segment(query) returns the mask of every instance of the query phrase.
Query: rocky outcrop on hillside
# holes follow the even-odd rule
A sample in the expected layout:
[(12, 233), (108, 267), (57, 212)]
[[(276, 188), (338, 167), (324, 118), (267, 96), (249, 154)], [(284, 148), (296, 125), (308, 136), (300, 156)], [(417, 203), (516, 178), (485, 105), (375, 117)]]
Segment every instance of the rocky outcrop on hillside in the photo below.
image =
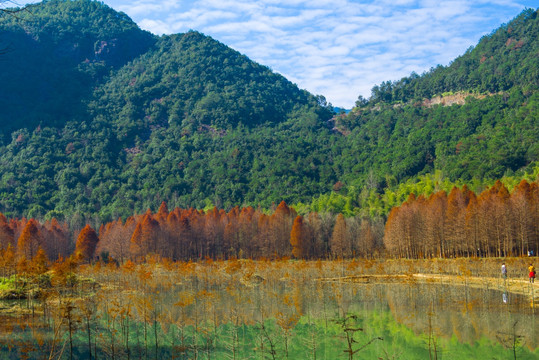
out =
[(488, 96), (490, 96), (493, 94), (478, 94), (470, 93), (460, 92), (458, 93), (438, 96), (428, 99), (423, 100), (422, 105), (426, 107), (431, 107), (436, 105), (449, 106), (457, 104), (458, 105), (464, 105), (466, 102), (466, 98), (471, 97), (477, 99), (483, 99)]

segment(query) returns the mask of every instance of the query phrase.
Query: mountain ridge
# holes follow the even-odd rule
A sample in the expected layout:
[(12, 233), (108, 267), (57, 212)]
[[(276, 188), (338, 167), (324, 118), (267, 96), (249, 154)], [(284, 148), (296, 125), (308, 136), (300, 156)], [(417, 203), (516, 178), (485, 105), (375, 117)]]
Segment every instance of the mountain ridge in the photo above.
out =
[[(374, 87), (372, 96), (349, 113), (336, 116), (333, 124), (343, 132), (332, 131), (332, 109), (323, 96), (311, 94), (229, 47), (196, 31), (158, 37), (141, 30), (124, 14), (118, 13), (99, 2), (86, 0), (68, 1), (52, 0), (32, 7), (39, 20), (35, 26), (39, 37), (53, 39), (42, 44), (41, 56), (63, 44), (64, 52), (54, 52), (44, 66), (34, 68), (33, 81), (18, 81), (21, 71), (32, 65), (36, 55), (6, 61), (21, 69), (18, 73), (0, 73), (11, 91), (3, 90), (5, 112), (0, 115), (0, 130), (3, 134), (0, 187), (0, 210), (7, 215), (46, 218), (98, 218), (105, 221), (157, 208), (164, 200), (172, 207), (203, 207), (214, 205), (227, 209), (244, 204), (269, 208), (280, 202), (309, 204), (323, 194), (338, 194), (347, 198), (348, 213), (387, 214), (387, 207), (378, 204), (386, 191), (413, 178), (440, 171), (453, 182), (497, 179), (505, 175), (520, 177), (539, 160), (538, 93), (532, 56), (537, 48), (537, 11), (528, 10), (497, 30), (447, 67)], [(506, 86), (489, 97), (447, 107), (422, 107), (423, 95), (465, 92), (486, 94), (487, 85), (498, 80)], [(14, 19), (1, 18), (0, 35), (22, 32)], [(470, 74), (482, 80), (470, 88), (442, 87), (447, 79), (462, 79), (461, 87), (468, 86)], [(494, 65), (477, 53), (493, 48), (501, 55)], [(133, 52), (118, 60), (113, 56), (124, 39)], [(9, 108), (9, 94), (20, 94), (14, 110)], [(509, 66), (511, 70), (506, 75), (488, 71)], [(530, 74), (516, 72), (521, 62)], [(43, 89), (54, 91), (41, 100)], [(54, 60), (68, 56), (55, 68)], [(522, 33), (530, 40), (519, 43)], [(78, 20), (67, 24), (72, 15)], [(57, 79), (49, 84), (45, 79)]]

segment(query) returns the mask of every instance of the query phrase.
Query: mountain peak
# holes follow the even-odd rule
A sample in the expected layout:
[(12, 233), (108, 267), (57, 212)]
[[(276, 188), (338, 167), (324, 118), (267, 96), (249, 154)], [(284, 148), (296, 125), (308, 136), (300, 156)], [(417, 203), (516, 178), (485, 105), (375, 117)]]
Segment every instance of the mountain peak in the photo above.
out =
[(528, 89), (539, 89), (539, 77), (537, 73), (537, 55), (539, 51), (537, 36), (539, 36), (539, 20), (537, 16), (539, 10), (526, 9), (510, 22), (501, 26), (490, 34), (482, 37), (477, 45), (468, 49), (465, 54), (456, 58), (447, 66), (438, 66), (420, 76), (414, 73), (410, 76), (396, 81), (387, 81), (373, 87), (370, 103), (385, 102), (406, 102), (431, 98), (450, 92), (495, 93), (508, 90), (515, 86), (519, 86)]

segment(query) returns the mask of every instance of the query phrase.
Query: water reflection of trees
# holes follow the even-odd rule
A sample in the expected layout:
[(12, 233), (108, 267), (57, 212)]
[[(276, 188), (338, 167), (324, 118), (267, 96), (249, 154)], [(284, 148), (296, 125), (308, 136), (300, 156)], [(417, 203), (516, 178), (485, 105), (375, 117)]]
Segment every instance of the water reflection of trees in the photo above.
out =
[[(472, 343), (486, 336), (493, 341), (501, 342), (509, 349), (512, 335), (530, 349), (537, 348), (535, 321), (524, 298), (513, 295), (504, 303), (500, 292), (439, 284), (399, 283), (373, 283), (361, 284), (341, 281), (337, 277), (352, 270), (338, 262), (315, 263), (295, 262), (264, 262), (242, 261), (214, 262), (209, 260), (204, 263), (125, 264), (118, 269), (113, 265), (82, 268), (78, 276), (94, 278), (101, 286), (97, 293), (82, 282), (54, 283), (50, 295), (42, 300), (42, 310), (37, 306), (36, 316), (24, 318), (26, 329), (42, 328), (50, 333), (43, 335), (44, 353), (60, 347), (68, 337), (69, 323), (74, 324), (75, 354), (98, 354), (119, 359), (174, 354), (190, 358), (216, 358), (216, 354), (242, 354), (256, 352), (256, 358), (272, 357), (278, 352), (277, 358), (286, 358), (286, 353), (303, 354), (304, 358), (311, 358), (319, 351), (323, 351), (327, 359), (344, 350), (344, 341), (338, 337), (338, 320), (352, 314), (362, 320), (360, 327), (366, 329), (365, 336), (357, 334), (361, 345), (376, 337), (391, 339), (387, 326), (394, 326), (395, 320), (413, 330), (419, 338), (429, 339), (414, 345), (428, 357), (427, 347), (438, 339), (454, 337), (463, 342)], [(390, 339), (372, 344), (374, 356), (395, 350), (389, 346)], [(27, 332), (18, 344), (32, 344), (31, 338), (35, 333)], [(71, 320), (66, 322), (66, 306), (70, 308)], [(60, 335), (51, 335), (52, 329), (59, 329)], [(324, 281), (332, 278), (340, 281)]]
[[(246, 324), (254, 324), (270, 318), (292, 319), (299, 316), (306, 316), (327, 321), (351, 312), (391, 311), (396, 320), (410, 328), (418, 335), (433, 335), (446, 338), (456, 337), (460, 342), (473, 343), (485, 336), (494, 341), (499, 340), (501, 334), (515, 333), (520, 336), (523, 345), (534, 350), (537, 346), (537, 325), (526, 298), (515, 294), (506, 294), (508, 302), (504, 302), (500, 291), (448, 285), (411, 283), (405, 284), (361, 284), (313, 281), (310, 276), (302, 278), (293, 276), (283, 269), (279, 274), (262, 278), (255, 274), (247, 280), (234, 278), (231, 274), (221, 278), (215, 274), (200, 281), (200, 273), (191, 278), (183, 277), (181, 284), (173, 287), (174, 291), (164, 291), (160, 303), (171, 304), (174, 300), (187, 294), (194, 294), (199, 307), (205, 307), (202, 322), (209, 320), (213, 322), (209, 317), (225, 322), (231, 321)], [(185, 315), (191, 324), (194, 320), (195, 306), (189, 306)], [(175, 308), (179, 313), (187, 310)]]
[(529, 301), (524, 297), (519, 295), (506, 293), (507, 303), (503, 299), (503, 292), (489, 289), (473, 289), (462, 286), (423, 284), (408, 285), (390, 284), (386, 290), (387, 301), (392, 313), (398, 321), (413, 329), (416, 334), (428, 334), (431, 329), (436, 336), (449, 338), (455, 336), (460, 342), (473, 343), (485, 336), (493, 340), (499, 340), (502, 334), (515, 334), (519, 336), (523, 345), (534, 350), (538, 345), (538, 328), (536, 317), (529, 306)]

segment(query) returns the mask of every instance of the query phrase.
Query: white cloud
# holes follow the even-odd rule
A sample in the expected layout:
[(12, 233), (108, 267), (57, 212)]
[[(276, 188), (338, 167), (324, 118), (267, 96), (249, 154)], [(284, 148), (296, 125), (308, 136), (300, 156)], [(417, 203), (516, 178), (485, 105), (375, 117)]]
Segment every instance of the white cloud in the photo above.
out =
[(352, 107), (359, 94), (368, 97), (373, 86), (387, 80), (397, 80), (414, 72), (421, 73), (438, 64), (447, 64), (477, 42), (481, 36), (490, 32), (519, 13), (525, 7), (534, 5), (525, 0), (362, 0), (165, 0), (104, 0), (106, 4), (129, 15), (143, 28), (157, 34), (181, 33), (193, 29), (209, 35), (285, 76), (300, 86), (316, 94), (322, 94), (336, 106)]
[(161, 20), (147, 19), (141, 19), (138, 25), (142, 28), (147, 29), (152, 29), (153, 34), (154, 33), (160, 34), (167, 33), (171, 33), (171, 27), (169, 23)]
[[(174, 0), (163, 0), (159, 1), (145, 0), (136, 0), (128, 3), (117, 6), (117, 7), (111, 4), (114, 9), (128, 13), (132, 17), (136, 17), (141, 15), (145, 15), (149, 13), (153, 13), (168, 12), (172, 11), (181, 10), (181, 2)], [(112, 1), (109, 3), (116, 3), (119, 1)]]

